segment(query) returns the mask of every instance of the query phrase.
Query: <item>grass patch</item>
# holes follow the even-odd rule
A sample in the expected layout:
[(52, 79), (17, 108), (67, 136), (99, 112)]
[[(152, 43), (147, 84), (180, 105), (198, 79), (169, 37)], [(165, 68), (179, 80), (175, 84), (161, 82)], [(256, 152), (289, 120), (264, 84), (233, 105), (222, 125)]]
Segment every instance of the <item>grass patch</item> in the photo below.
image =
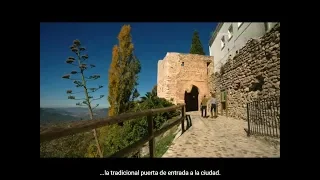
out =
[(170, 134), (160, 140), (159, 141), (156, 145), (155, 156), (156, 157), (162, 157), (168, 149), (175, 137), (175, 134), (174, 133), (170, 133)]
[[(161, 138), (157, 141), (156, 142), (155, 157), (157, 158), (161, 158), (163, 156), (170, 146), (176, 135), (175, 130), (178, 128), (176, 127), (175, 127), (170, 130), (169, 129), (170, 133), (166, 136)], [(143, 158), (148, 158), (151, 156), (148, 154), (142, 157)]]

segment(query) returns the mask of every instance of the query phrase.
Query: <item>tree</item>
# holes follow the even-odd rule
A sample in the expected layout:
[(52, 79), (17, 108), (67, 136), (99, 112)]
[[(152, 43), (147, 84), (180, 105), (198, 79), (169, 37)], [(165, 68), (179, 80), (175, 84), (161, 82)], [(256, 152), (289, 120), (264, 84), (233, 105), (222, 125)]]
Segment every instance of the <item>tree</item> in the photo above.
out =
[(200, 40), (199, 33), (196, 31), (194, 31), (192, 39), (191, 49), (190, 50), (190, 54), (194, 54), (205, 55), (205, 53), (203, 49), (203, 47)]
[[(75, 104), (78, 106), (87, 106), (89, 111), (90, 118), (92, 121), (93, 117), (93, 110), (97, 107), (100, 105), (96, 103), (95, 107), (92, 107), (92, 102), (96, 100), (100, 99), (104, 97), (104, 95), (99, 95), (101, 96), (97, 98), (93, 98), (90, 94), (104, 87), (100, 85), (96, 88), (88, 88), (87, 86), (87, 82), (93, 80), (99, 79), (100, 75), (96, 74), (86, 77), (84, 74), (85, 70), (87, 70), (95, 67), (96, 66), (92, 64), (88, 65), (84, 62), (86, 62), (88, 58), (88, 54), (82, 54), (84, 53), (86, 49), (82, 46), (80, 41), (79, 40), (75, 40), (74, 39), (73, 44), (70, 48), (72, 52), (76, 53), (76, 58), (71, 56), (66, 60), (66, 64), (67, 63), (74, 66), (78, 68), (78, 71), (74, 70), (69, 74), (64, 75), (62, 78), (66, 79), (73, 80), (73, 82), (77, 88), (81, 88), (82, 87), (84, 91), (77, 92), (73, 92), (72, 90), (67, 90), (67, 94), (69, 94), (68, 99), (75, 100), (80, 100), (83, 102), (79, 102)], [(97, 149), (100, 156), (101, 157), (103, 157), (102, 153), (97, 136), (96, 128), (95, 130), (94, 128), (93, 133), (96, 143)], [(84, 92), (85, 96), (84, 98), (76, 98), (73, 94)], [(71, 78), (71, 74), (74, 75), (78, 74), (80, 75), (80, 79), (75, 78)]]
[[(140, 63), (134, 54), (134, 46), (132, 42), (131, 29), (130, 25), (124, 25), (121, 29), (118, 38), (118, 45), (113, 46), (112, 56), (112, 60), (111, 65), (109, 71), (109, 91), (108, 100), (110, 105), (108, 115), (111, 116), (120, 114), (125, 112), (129, 110), (135, 98), (139, 97), (139, 94), (136, 88), (138, 84), (138, 75), (141, 69)], [(123, 125), (122, 123), (119, 125)]]
[[(108, 97), (109, 107), (108, 116), (113, 116), (118, 115), (125, 112), (131, 111), (133, 108), (135, 103), (134, 100), (139, 97), (139, 93), (136, 87), (138, 84), (138, 75), (141, 69), (140, 62), (134, 54), (134, 46), (132, 42), (131, 29), (130, 25), (123, 25), (118, 35), (118, 44), (113, 47), (112, 54), (112, 59), (110, 67), (108, 76), (109, 80), (108, 88), (109, 92)], [(104, 154), (108, 155), (120, 150), (128, 145), (132, 142), (132, 136), (130, 135), (131, 127), (128, 122), (124, 123), (118, 123), (118, 125), (113, 125), (106, 127), (100, 128), (100, 142), (103, 142)]]
[[(151, 109), (168, 107), (173, 105), (175, 105), (163, 98), (159, 98), (157, 95), (157, 85), (155, 85), (152, 90), (151, 92), (148, 92), (144, 95), (146, 96), (141, 97), (141, 102), (140, 100), (139, 106), (136, 106), (137, 109), (142, 110)], [(176, 109), (172, 111), (161, 113), (156, 114), (158, 115), (153, 116), (154, 124), (157, 129), (166, 121), (171, 118), (179, 115), (179, 113)], [(144, 132), (147, 132), (147, 121), (145, 121), (144, 124)], [(143, 136), (147, 134), (143, 134), (142, 136), (139, 136), (140, 138), (145, 137)]]
[(151, 91), (154, 96), (157, 96), (157, 85), (153, 85), (155, 86), (153, 87), (152, 91)]

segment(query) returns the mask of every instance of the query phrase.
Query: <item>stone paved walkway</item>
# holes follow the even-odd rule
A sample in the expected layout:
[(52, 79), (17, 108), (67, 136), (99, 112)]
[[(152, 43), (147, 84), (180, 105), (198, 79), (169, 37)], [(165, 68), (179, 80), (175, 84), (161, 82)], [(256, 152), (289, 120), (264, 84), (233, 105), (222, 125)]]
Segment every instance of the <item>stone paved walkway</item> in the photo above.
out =
[(199, 112), (189, 112), (192, 120), (192, 127), (187, 130), (183, 135), (173, 141), (167, 152), (162, 157), (280, 157), (280, 145), (276, 147), (272, 144), (252, 136), (248, 137), (247, 136), (244, 130), (248, 125), (245, 121), (232, 118), (228, 118), (224, 116), (220, 116), (216, 119), (208, 118), (201, 118)]

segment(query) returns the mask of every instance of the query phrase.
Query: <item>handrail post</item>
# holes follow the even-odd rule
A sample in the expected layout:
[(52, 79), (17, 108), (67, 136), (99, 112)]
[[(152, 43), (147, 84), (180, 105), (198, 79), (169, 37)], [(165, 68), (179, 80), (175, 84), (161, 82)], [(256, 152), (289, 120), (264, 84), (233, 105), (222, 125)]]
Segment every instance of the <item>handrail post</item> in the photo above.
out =
[(149, 150), (150, 158), (154, 158), (155, 154), (155, 145), (154, 130), (153, 125), (154, 127), (153, 118), (152, 120), (152, 115), (148, 115), (150, 116), (147, 116), (148, 126), (148, 133), (150, 138), (150, 136), (152, 137), (149, 141)]
[(181, 110), (182, 114), (182, 120), (181, 124), (182, 134), (185, 132), (185, 128), (184, 124), (185, 120), (185, 114), (186, 108), (185, 110), (185, 105), (183, 105)]

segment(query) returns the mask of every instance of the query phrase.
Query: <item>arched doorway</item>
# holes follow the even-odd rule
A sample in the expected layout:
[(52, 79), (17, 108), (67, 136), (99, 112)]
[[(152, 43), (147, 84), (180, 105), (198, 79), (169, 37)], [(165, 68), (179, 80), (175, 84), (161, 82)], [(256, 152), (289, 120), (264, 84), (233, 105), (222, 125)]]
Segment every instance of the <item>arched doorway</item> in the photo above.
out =
[(186, 106), (186, 111), (197, 111), (199, 110), (198, 99), (199, 92), (198, 87), (197, 87), (193, 85), (191, 91), (188, 93), (189, 92), (185, 91), (185, 96), (184, 98)]

